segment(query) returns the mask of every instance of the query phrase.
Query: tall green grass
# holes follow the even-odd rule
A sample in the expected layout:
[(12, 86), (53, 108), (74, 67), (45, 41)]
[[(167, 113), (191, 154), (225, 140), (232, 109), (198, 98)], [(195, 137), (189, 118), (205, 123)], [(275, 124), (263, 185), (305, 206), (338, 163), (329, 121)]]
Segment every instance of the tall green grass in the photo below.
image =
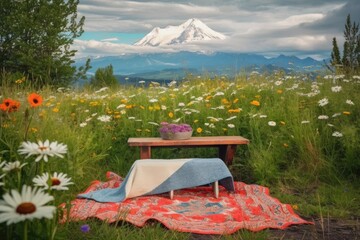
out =
[[(193, 127), (195, 136), (242, 135), (250, 140), (249, 146), (238, 146), (233, 165), (229, 167), (236, 180), (268, 186), (273, 194), (281, 200), (296, 206), (298, 213), (306, 217), (322, 214), (338, 217), (359, 216), (360, 212), (357, 202), (359, 198), (360, 146), (359, 130), (360, 100), (360, 77), (339, 78), (319, 77), (315, 80), (305, 79), (301, 76), (265, 75), (240, 76), (235, 79), (221, 78), (194, 77), (172, 85), (153, 84), (148, 87), (125, 86), (114, 89), (53, 89), (45, 87), (41, 90), (32, 90), (31, 85), (12, 76), (7, 78), (0, 91), (1, 102), (8, 97), (21, 102), (19, 109), (13, 112), (0, 112), (0, 149), (2, 161), (11, 162), (16, 160), (29, 163), (22, 168), (20, 184), (9, 172), (1, 180), (5, 185), (0, 188), (1, 195), (10, 190), (24, 184), (31, 185), (33, 177), (37, 174), (32, 157), (26, 159), (16, 151), (24, 140), (34, 142), (48, 139), (66, 144), (69, 150), (64, 159), (52, 158), (44, 165), (47, 172), (66, 172), (75, 184), (67, 191), (55, 192), (56, 197), (55, 204), (71, 201), (95, 179), (104, 180), (106, 171), (112, 171), (124, 177), (133, 162), (139, 158), (139, 149), (127, 145), (128, 137), (159, 137), (158, 126), (162, 121), (188, 123)], [(141, 229), (127, 225), (115, 226), (89, 220), (92, 230), (86, 235), (79, 230), (80, 223), (55, 224), (55, 238), (72, 239), (86, 238), (95, 239), (105, 235), (112, 239), (120, 239), (131, 235), (155, 239), (186, 239), (187, 234), (169, 232), (155, 225)], [(214, 149), (166, 149), (153, 150), (153, 158), (206, 157), (215, 157), (217, 153)], [(41, 106), (32, 109), (25, 98), (33, 92), (40, 94), (45, 99)], [(0, 227), (5, 236), (15, 229), (21, 231), (23, 223), (7, 226), (3, 222)], [(35, 229), (47, 224), (34, 220), (30, 234), (39, 234)], [(252, 234), (244, 232), (245, 236)], [(259, 237), (267, 234), (260, 233)]]

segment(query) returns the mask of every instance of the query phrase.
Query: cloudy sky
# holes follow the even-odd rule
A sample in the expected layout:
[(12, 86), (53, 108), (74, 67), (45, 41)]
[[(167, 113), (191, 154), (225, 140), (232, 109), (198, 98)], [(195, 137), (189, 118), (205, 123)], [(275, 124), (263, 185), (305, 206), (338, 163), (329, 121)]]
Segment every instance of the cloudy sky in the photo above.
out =
[[(352, 21), (360, 23), (360, 0), (178, 0), (174, 1), (166, 0), (151, 1), (139, 0), (126, 1), (122, 0), (80, 0), (78, 7), (79, 16), (85, 16), (85, 33), (79, 38), (75, 40), (74, 46), (78, 51), (77, 57), (116, 55), (127, 53), (134, 53), (187, 50), (196, 51), (219, 51), (253, 53), (260, 54), (271, 57), (281, 54), (303, 57), (309, 56), (318, 59), (329, 58), (332, 47), (332, 38), (336, 36), (340, 49), (343, 42), (343, 31), (346, 18), (349, 13)], [(141, 47), (132, 45), (156, 27), (163, 28), (170, 25), (179, 25), (191, 18), (197, 18), (214, 30), (226, 35), (228, 39), (220, 41), (205, 41), (200, 44), (191, 44), (168, 47)]]

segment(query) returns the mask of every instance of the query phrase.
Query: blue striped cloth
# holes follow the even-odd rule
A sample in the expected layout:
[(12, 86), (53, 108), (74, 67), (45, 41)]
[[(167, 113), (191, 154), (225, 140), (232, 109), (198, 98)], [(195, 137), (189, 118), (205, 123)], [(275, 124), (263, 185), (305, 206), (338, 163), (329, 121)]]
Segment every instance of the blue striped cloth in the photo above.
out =
[(164, 193), (173, 190), (181, 189), (210, 184), (216, 181), (229, 191), (234, 191), (234, 186), (233, 177), (226, 165), (220, 158), (187, 158), (185, 159), (148, 159), (136, 160), (122, 183), (118, 188), (107, 188), (83, 194), (79, 194), (77, 198), (85, 198), (94, 200), (100, 202), (121, 202), (129, 198), (146, 195), (151, 195)]

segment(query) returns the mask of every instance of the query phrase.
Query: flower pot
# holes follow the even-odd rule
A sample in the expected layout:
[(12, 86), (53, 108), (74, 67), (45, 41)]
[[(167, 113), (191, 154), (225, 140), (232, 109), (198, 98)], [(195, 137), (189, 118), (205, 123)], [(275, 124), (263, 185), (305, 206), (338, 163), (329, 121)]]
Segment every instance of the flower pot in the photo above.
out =
[(175, 133), (167, 132), (160, 132), (160, 135), (162, 139), (169, 140), (185, 140), (191, 138), (192, 135), (192, 131), (187, 131), (189, 132), (179, 132)]

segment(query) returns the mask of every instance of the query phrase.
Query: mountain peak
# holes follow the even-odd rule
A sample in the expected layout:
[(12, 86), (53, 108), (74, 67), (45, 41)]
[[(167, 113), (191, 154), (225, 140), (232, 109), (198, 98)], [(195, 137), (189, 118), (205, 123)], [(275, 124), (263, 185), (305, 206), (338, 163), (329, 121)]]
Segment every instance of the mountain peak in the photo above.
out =
[(222, 34), (213, 30), (210, 28), (200, 20), (196, 18), (191, 18), (182, 24), (178, 26), (169, 26), (162, 28), (157, 27), (155, 28), (143, 38), (134, 44), (138, 46), (156, 46), (177, 44), (181, 44), (194, 41), (210, 40), (219, 39), (225, 39), (226, 37)]

